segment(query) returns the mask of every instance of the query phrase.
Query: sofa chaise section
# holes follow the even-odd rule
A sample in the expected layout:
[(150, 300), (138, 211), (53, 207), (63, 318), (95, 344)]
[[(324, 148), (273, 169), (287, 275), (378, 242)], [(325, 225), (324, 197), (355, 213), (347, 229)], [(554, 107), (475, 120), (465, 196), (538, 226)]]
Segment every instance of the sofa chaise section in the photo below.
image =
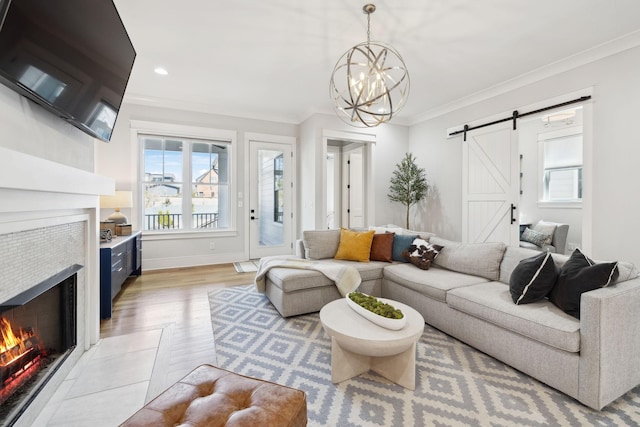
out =
[[(265, 293), (273, 304), (283, 317), (287, 317), (309, 313), (318, 312), (323, 306), (332, 301), (341, 298), (340, 294), (334, 282), (318, 271), (310, 270), (300, 270), (288, 268), (276, 268), (271, 269), (266, 277), (265, 288)], [(329, 260), (317, 260), (317, 262), (326, 262), (347, 263), (359, 271), (362, 281), (358, 289), (362, 292), (380, 297), (382, 280), (383, 268), (386, 264), (381, 262), (357, 263), (347, 261)]]

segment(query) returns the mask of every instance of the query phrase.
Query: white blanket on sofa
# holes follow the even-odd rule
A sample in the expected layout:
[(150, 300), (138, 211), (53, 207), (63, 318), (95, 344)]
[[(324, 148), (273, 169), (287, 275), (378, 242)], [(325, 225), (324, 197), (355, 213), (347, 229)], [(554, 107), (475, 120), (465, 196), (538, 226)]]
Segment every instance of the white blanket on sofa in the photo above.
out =
[(271, 268), (292, 268), (318, 271), (330, 279), (334, 281), (341, 295), (345, 296), (350, 292), (354, 291), (361, 283), (361, 278), (357, 269), (351, 266), (329, 263), (316, 262), (300, 258), (271, 256), (261, 259), (254, 281), (257, 289), (261, 293), (265, 293), (266, 275)]

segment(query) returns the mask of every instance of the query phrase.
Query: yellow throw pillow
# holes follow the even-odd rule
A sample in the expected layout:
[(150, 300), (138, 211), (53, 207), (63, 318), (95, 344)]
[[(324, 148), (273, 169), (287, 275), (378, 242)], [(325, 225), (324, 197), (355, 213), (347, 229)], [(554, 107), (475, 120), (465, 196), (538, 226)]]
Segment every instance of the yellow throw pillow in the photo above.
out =
[(334, 258), (335, 259), (368, 262), (375, 230), (358, 232), (342, 228), (341, 231), (339, 247)]

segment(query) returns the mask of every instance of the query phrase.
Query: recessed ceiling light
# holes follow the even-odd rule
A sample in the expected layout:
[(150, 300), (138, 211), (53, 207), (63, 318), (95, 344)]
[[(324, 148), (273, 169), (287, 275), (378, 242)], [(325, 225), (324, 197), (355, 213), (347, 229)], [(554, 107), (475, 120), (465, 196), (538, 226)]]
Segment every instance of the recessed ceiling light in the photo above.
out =
[(168, 75), (168, 71), (165, 68), (161, 67), (156, 67), (154, 70), (155, 73), (159, 75), (164, 75), (162, 76)]

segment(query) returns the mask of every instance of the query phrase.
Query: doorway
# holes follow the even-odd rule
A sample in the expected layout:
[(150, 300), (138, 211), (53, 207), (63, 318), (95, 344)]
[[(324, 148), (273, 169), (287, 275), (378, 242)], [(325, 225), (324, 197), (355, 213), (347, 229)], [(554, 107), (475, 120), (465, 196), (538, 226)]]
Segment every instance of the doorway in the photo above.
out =
[(250, 139), (249, 144), (249, 233), (249, 259), (256, 259), (271, 255), (291, 254), (293, 246), (293, 179), (294, 144), (267, 142)]
[(326, 228), (364, 228), (368, 220), (367, 209), (368, 185), (367, 172), (369, 168), (367, 143), (337, 140), (327, 140), (326, 173)]
[[(582, 96), (588, 89), (523, 107), (523, 111), (532, 111), (518, 118), (517, 129), (509, 130), (502, 120), (476, 125), (476, 130), (469, 130), (466, 136), (469, 143), (463, 142), (463, 210), (462, 239), (467, 242), (502, 241), (510, 245), (518, 245), (520, 236), (525, 226), (534, 224), (539, 220), (570, 225), (565, 252), (569, 253), (577, 246), (588, 252), (591, 248), (591, 221), (592, 209), (590, 200), (592, 177), (591, 173), (592, 145), (592, 103), (586, 102), (591, 96)], [(485, 199), (475, 204), (476, 190), (483, 187), (480, 193)], [(517, 230), (516, 239), (514, 243), (514, 230)]]

